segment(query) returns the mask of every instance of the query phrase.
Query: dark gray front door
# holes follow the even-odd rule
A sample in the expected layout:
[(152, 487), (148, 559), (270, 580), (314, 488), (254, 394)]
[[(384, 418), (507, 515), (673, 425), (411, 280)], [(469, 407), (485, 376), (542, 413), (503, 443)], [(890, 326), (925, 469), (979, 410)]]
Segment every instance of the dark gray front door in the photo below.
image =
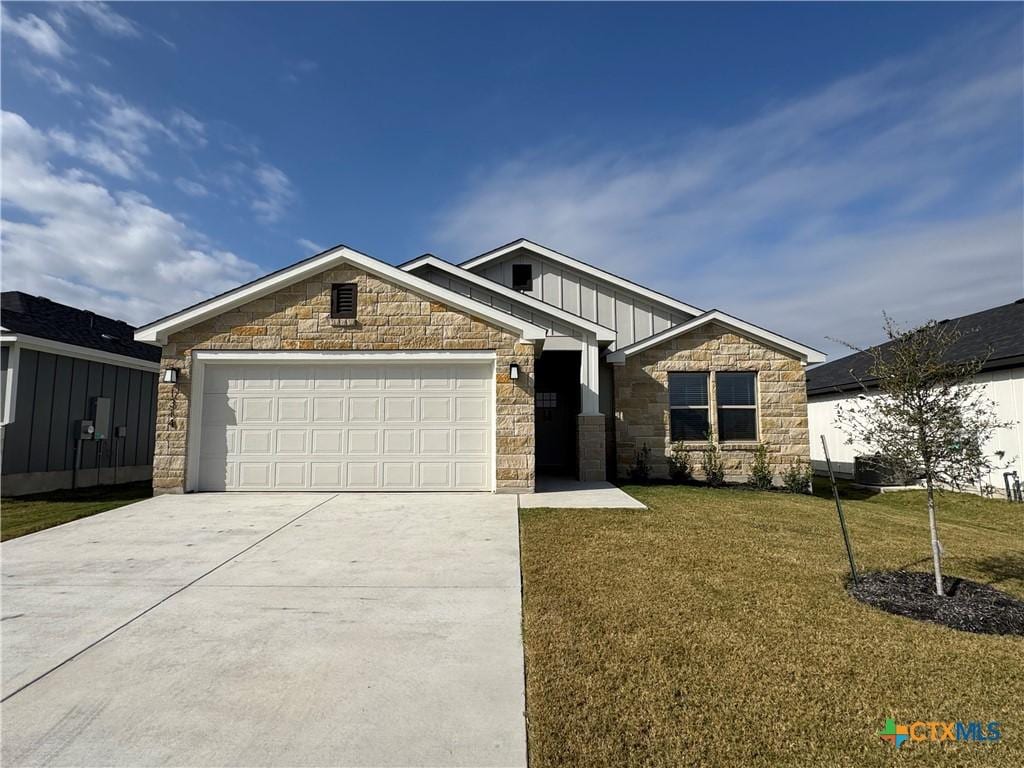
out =
[(580, 386), (579, 382), (580, 352), (552, 351), (543, 353), (536, 363), (535, 386), (535, 409), (536, 469), (538, 474), (559, 475), (575, 475), (577, 471), (576, 453), (577, 437), (576, 418), (580, 408)]

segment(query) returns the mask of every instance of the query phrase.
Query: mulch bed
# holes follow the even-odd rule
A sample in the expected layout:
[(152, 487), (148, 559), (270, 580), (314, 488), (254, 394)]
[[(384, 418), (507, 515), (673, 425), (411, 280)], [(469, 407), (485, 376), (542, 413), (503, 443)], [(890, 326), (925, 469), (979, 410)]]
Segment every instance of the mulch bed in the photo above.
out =
[(1015, 635), (1024, 636), (1024, 601), (1015, 598), (991, 586), (959, 578), (944, 577), (943, 581), (946, 597), (935, 595), (934, 573), (898, 571), (893, 572), (872, 572), (861, 574), (858, 585), (848, 582), (848, 590), (855, 599), (885, 611), (906, 617), (939, 624), (953, 629), (980, 634)]

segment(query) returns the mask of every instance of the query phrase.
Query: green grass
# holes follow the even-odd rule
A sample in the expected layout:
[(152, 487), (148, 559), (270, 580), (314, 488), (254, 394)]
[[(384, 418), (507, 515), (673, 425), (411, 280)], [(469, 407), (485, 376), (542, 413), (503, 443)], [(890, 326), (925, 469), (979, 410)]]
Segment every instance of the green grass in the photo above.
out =
[[(523, 509), (521, 519), (529, 743), (532, 768), (552, 766), (887, 766), (894, 765), (1018, 766), (1024, 764), (1024, 639), (968, 634), (887, 614), (852, 600), (844, 590), (847, 566), (832, 498), (737, 490), (663, 486), (625, 488), (651, 507), (649, 511)], [(946, 548), (945, 573), (991, 584), (1024, 598), (1024, 507), (960, 494), (944, 494), (939, 502), (940, 535)], [(858, 565), (863, 569), (928, 569), (930, 552), (923, 492), (906, 492), (847, 499), (845, 507)], [(993, 744), (906, 743), (898, 752), (874, 736), (889, 716), (900, 722), (974, 720), (1002, 722), (1003, 740)]]
[(123, 506), (152, 496), (151, 483), (147, 481), (113, 486), (103, 486), (74, 490), (64, 490), (0, 500), (0, 540), (7, 540)]

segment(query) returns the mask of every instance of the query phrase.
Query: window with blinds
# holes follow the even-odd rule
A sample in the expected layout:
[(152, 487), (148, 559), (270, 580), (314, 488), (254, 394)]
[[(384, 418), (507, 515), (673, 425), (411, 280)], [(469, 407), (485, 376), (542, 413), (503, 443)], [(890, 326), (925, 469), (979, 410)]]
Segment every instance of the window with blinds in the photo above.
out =
[(708, 439), (710, 427), (709, 419), (708, 374), (700, 372), (673, 372), (668, 374), (670, 409), (670, 432), (672, 441), (699, 441)]
[(720, 442), (737, 441), (757, 441), (756, 372), (716, 372), (715, 377), (718, 437)]

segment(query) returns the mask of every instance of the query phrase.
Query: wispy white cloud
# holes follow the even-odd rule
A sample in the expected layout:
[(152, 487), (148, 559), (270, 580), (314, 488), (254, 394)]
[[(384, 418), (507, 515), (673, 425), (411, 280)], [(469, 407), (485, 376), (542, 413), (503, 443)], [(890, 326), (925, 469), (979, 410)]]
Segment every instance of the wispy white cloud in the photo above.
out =
[(814, 345), (836, 350), (828, 335), (863, 343), (876, 338), (882, 308), (907, 321), (960, 314), (1024, 296), (1021, 130), (1023, 83), (1019, 24), (1012, 29), (970, 29), (904, 59), (887, 62), (787, 103), (773, 105), (743, 123), (686, 135), (660, 145), (593, 152), (573, 145), (539, 148), (492, 168), (480, 170), (460, 198), (438, 216), (436, 251), (464, 258), (525, 235), (706, 308), (715, 306)]
[(35, 14), (26, 14), (16, 17), (7, 12), (7, 6), (0, 6), (0, 25), (4, 34), (16, 37), (26, 43), (31, 49), (40, 54), (53, 59), (60, 59), (70, 52), (71, 48), (50, 24)]
[(310, 59), (303, 59), (285, 64), (285, 70), (281, 77), (282, 81), (290, 83), (296, 83), (301, 79), (315, 72), (320, 67), (317, 62)]
[(258, 217), (269, 224), (280, 220), (295, 198), (295, 192), (291, 181), (285, 172), (269, 163), (261, 162), (251, 169), (256, 184), (251, 202), (251, 207)]
[(33, 78), (42, 82), (59, 95), (76, 95), (81, 93), (80, 87), (55, 69), (49, 67), (37, 65), (27, 58), (23, 58), (18, 62), (22, 69)]
[(201, 147), (206, 146), (207, 141), (205, 124), (197, 118), (189, 113), (181, 109), (174, 109), (171, 114), (170, 123), (177, 131), (179, 135), (195, 145)]
[(85, 16), (92, 25), (100, 32), (113, 37), (122, 38), (138, 38), (142, 36), (142, 29), (137, 23), (113, 10), (106, 2), (78, 2), (66, 7), (72, 8)]
[(37, 129), (16, 113), (2, 112), (4, 183), (3, 187), (4, 217), (2, 231), (5, 288), (16, 288), (94, 310), (138, 324), (165, 314), (167, 306), (183, 306), (257, 276), (259, 268), (210, 242), (203, 235), (136, 192), (116, 192), (79, 169), (57, 170), (53, 154), (63, 150), (63, 138)]
[(304, 238), (298, 238), (297, 243), (303, 251), (309, 254), (313, 254), (318, 253), (324, 250), (322, 246), (311, 240)]
[(180, 177), (177, 177), (174, 182), (175, 186), (184, 193), (192, 197), (200, 198), (209, 196), (209, 190), (202, 184), (198, 182)]

